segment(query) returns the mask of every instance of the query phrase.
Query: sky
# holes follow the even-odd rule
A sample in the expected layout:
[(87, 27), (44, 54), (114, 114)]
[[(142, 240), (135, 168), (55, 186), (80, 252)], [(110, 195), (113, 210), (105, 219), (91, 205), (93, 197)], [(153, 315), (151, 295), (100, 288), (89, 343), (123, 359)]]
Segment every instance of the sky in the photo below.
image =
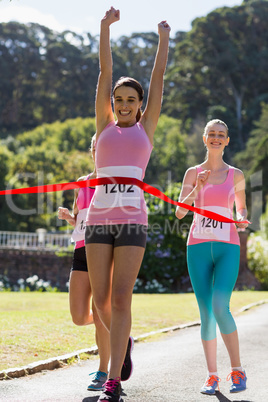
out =
[(106, 11), (112, 6), (120, 10), (121, 17), (119, 22), (115, 23), (111, 28), (111, 38), (116, 39), (123, 35), (128, 36), (134, 32), (146, 32), (153, 31), (157, 32), (157, 24), (163, 20), (167, 20), (171, 28), (171, 36), (178, 31), (189, 31), (191, 28), (191, 22), (197, 17), (205, 16), (214, 9), (225, 6), (231, 7), (242, 4), (242, 0), (127, 0), (30, 0), (0, 0), (0, 22), (17, 21), (22, 23), (35, 22), (48, 27), (56, 31), (61, 32), (65, 30), (70, 30), (80, 34), (88, 31), (93, 36), (98, 35), (100, 22)]

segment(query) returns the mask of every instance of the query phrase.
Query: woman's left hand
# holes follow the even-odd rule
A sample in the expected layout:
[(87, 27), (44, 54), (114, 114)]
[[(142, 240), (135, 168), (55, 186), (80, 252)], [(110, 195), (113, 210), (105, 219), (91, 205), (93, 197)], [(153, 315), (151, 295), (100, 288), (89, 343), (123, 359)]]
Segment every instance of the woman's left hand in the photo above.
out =
[[(236, 224), (238, 228), (243, 229), (247, 228), (249, 223), (246, 223), (249, 221), (247, 221), (246, 220), (243, 216), (240, 216), (238, 220), (237, 218), (237, 222)], [(242, 221), (245, 221), (247, 222), (244, 223), (242, 223)], [(241, 221), (241, 223), (240, 222), (238, 221)]]

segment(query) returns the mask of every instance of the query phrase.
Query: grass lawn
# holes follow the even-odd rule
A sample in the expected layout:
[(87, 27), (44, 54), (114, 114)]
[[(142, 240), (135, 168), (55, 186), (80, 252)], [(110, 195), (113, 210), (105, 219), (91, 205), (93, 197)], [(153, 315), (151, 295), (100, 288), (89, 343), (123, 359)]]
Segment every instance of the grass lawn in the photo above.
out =
[[(68, 293), (12, 292), (0, 292), (0, 370), (27, 365), (27, 364), (61, 355), (81, 349), (89, 348), (95, 345), (94, 325), (83, 327), (77, 327), (72, 323), (69, 311)], [(132, 333), (134, 337), (159, 329), (200, 319), (194, 294), (154, 294), (150, 295), (134, 294), (132, 308)], [(235, 315), (241, 307), (261, 300), (268, 299), (268, 292), (242, 291), (244, 292), (234, 292), (231, 301), (231, 309)]]

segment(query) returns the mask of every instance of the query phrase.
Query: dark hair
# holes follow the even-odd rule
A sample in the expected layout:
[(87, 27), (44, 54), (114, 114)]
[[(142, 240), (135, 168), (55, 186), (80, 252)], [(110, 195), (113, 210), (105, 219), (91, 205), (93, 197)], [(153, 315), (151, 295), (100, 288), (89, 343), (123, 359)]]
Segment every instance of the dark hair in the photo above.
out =
[[(115, 90), (122, 86), (130, 87), (136, 90), (137, 94), (138, 92), (139, 101), (143, 101), (144, 95), (144, 91), (140, 83), (136, 80), (130, 77), (121, 76), (117, 81), (114, 86), (113, 92), (113, 96), (115, 96)], [(138, 122), (140, 119), (142, 115), (142, 112), (140, 107), (136, 116), (136, 121)]]

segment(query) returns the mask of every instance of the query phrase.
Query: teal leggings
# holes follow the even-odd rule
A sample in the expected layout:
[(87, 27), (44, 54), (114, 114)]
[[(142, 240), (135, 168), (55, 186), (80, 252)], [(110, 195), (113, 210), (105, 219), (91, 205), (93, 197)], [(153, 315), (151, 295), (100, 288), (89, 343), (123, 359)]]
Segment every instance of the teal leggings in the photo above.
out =
[(222, 334), (230, 334), (236, 330), (236, 325), (229, 309), (229, 304), (232, 292), (239, 272), (240, 246), (222, 242), (205, 242), (194, 245), (187, 246), (187, 260), (189, 273), (195, 295), (199, 306), (201, 321), (201, 338), (206, 341), (216, 338), (216, 321)]

